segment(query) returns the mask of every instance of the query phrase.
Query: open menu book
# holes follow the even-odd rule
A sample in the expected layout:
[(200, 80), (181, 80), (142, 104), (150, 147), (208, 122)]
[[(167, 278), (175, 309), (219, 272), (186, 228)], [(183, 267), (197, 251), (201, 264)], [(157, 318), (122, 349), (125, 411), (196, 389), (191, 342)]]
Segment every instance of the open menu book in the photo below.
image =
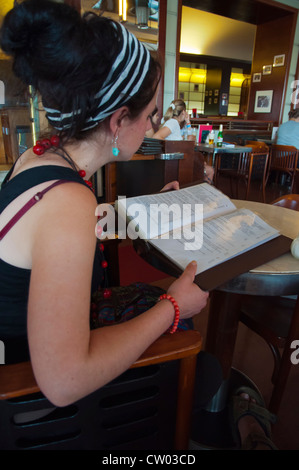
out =
[(118, 200), (117, 209), (120, 216), (126, 218), (129, 237), (134, 238), (138, 237), (146, 240), (173, 265), (177, 267), (179, 272), (185, 268), (190, 261), (195, 260), (197, 264), (197, 272), (196, 281), (201, 287), (209, 290), (236, 276), (262, 264), (288, 251), (292, 240), (281, 236), (277, 230), (269, 225), (257, 215), (248, 209), (238, 209), (228, 197), (207, 182), (176, 191), (164, 192), (157, 194)]

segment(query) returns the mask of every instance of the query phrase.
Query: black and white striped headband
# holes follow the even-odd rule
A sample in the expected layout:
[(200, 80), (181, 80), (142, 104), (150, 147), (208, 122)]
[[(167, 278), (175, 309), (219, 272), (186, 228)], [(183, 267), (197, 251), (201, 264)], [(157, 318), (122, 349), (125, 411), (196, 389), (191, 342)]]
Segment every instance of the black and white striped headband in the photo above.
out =
[[(113, 23), (115, 28), (120, 27), (119, 29), (122, 33), (122, 47), (103, 85), (94, 98), (97, 105), (95, 108), (94, 115), (90, 115), (86, 121), (86, 125), (82, 131), (94, 128), (96, 125), (122, 106), (134, 96), (139, 90), (149, 69), (150, 61), (150, 53), (142, 43), (122, 25)], [(80, 109), (74, 111), (69, 113), (61, 113), (60, 111), (44, 106), (49, 123), (56, 129), (62, 131), (69, 129), (72, 125), (77, 114), (81, 113)]]

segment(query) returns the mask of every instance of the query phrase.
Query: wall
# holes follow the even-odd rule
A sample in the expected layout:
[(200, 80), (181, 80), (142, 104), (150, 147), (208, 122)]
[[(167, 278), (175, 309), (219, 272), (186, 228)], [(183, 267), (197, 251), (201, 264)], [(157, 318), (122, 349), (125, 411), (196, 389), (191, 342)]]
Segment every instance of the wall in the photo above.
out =
[[(288, 120), (288, 113), (291, 107), (292, 102), (291, 102), (293, 90), (292, 84), (296, 77), (296, 73), (299, 50), (299, 22), (297, 19), (297, 25), (295, 31), (294, 40), (293, 44), (290, 44), (291, 55), (289, 58), (289, 67), (286, 74), (285, 93), (284, 93), (282, 106), (277, 116), (277, 120), (281, 122)], [(298, 0), (283, 0), (277, 1), (273, 0), (274, 3), (283, 8), (284, 5), (288, 7), (296, 8), (298, 11), (299, 5)], [(279, 35), (276, 30), (276, 36), (279, 37), (282, 30), (278, 29)], [(194, 41), (191, 41), (191, 47), (193, 47)], [(203, 29), (199, 30), (199, 28), (197, 29), (203, 34)], [(193, 13), (197, 10), (191, 9)], [(261, 45), (262, 50), (265, 43)], [(240, 24), (246, 25), (246, 23), (242, 23)], [(264, 2), (267, 3), (267, 0)], [(169, 4), (170, 0), (168, 0)], [(273, 55), (277, 55), (276, 53)]]
[[(252, 74), (261, 73), (261, 81), (257, 82), (251, 81), (251, 86), (249, 98), (248, 115), (248, 119), (271, 120), (277, 125), (281, 122), (284, 112), (284, 106), (286, 96), (288, 94), (287, 87), (287, 83), (290, 67), (294, 29), (294, 21), (293, 14), (259, 25), (257, 29), (255, 47), (252, 65)], [(271, 111), (265, 113), (255, 112), (256, 91), (266, 91), (268, 90), (273, 91), (273, 95)], [(285, 55), (284, 66), (273, 67), (273, 58), (278, 55)], [(271, 69), (271, 73), (267, 75), (263, 75), (263, 66), (269, 65)], [(290, 105), (288, 103), (288, 110)]]
[[(295, 33), (293, 46), (290, 64), (290, 68), (288, 77), (286, 90), (287, 90), (285, 98), (285, 104), (282, 115), (282, 122), (288, 121), (288, 113), (292, 105), (293, 86), (292, 85), (296, 77), (296, 70), (298, 66), (299, 56), (299, 20), (297, 17), (297, 23)], [(278, 3), (299, 9), (299, 0), (280, 0)], [(299, 78), (297, 76), (297, 81)]]
[(256, 25), (250, 24), (191, 8), (183, 6), (182, 11), (181, 38), (180, 53), (186, 53), (242, 60), (251, 62), (253, 53)]

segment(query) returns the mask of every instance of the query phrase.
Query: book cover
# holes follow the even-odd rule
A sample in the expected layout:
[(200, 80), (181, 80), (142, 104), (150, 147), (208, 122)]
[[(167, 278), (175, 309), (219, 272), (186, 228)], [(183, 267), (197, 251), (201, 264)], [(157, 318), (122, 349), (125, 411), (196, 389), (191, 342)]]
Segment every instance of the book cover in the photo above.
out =
[(206, 139), (209, 133), (212, 129), (212, 125), (199, 125), (198, 143), (205, 143), (206, 141)]

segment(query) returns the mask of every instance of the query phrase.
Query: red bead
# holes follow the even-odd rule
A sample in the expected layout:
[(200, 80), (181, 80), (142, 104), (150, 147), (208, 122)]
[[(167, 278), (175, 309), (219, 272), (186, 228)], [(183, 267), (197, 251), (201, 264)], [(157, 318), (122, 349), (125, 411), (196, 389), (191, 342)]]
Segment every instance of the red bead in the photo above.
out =
[(101, 262), (101, 266), (104, 268), (107, 268), (108, 264), (106, 260), (104, 260)]
[(111, 289), (104, 289), (103, 296), (105, 299), (109, 299), (111, 297), (112, 293)]
[[(99, 245), (100, 252), (101, 250), (103, 253), (104, 249), (104, 245), (105, 244), (101, 243)], [(102, 229), (101, 232), (102, 234)]]
[(40, 156), (41, 155), (44, 153), (45, 149), (42, 145), (37, 143), (34, 147), (33, 145), (33, 151), (35, 154)]
[(51, 142), (50, 140), (45, 138), (45, 140), (44, 138), (41, 142), (41, 145), (46, 149), (52, 148), (51, 147)]
[(60, 139), (59, 138), (57, 135), (53, 135), (52, 137), (51, 135), (50, 141), (52, 146), (57, 147), (59, 146)]
[(84, 180), (86, 184), (90, 187), (92, 187), (92, 182), (88, 181), (89, 180)]
[(79, 172), (79, 177), (80, 175), (83, 179), (86, 175), (86, 174), (85, 170), (79, 170), (78, 174)]

